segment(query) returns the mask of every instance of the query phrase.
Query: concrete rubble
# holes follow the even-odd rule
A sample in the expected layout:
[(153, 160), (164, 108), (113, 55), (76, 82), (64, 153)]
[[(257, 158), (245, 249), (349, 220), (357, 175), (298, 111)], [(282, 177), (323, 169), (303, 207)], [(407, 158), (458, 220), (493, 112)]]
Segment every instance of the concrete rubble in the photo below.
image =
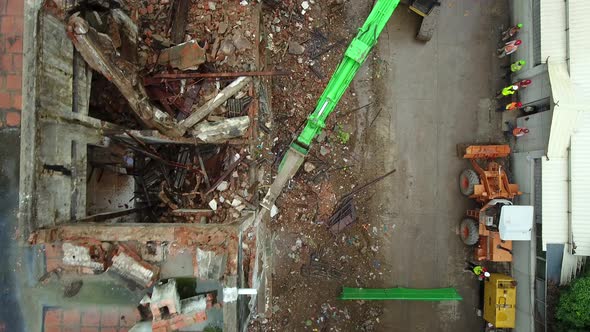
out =
[(144, 261), (138, 255), (122, 245), (118, 245), (111, 258), (110, 259), (111, 264), (106, 271), (120, 276), (128, 282), (135, 284), (139, 287), (146, 288), (151, 286), (157, 279), (159, 275), (159, 268)]
[(157, 279), (159, 275), (159, 268), (142, 260), (139, 255), (123, 245), (115, 245), (113, 246), (109, 243), (104, 243), (94, 240), (88, 241), (66, 242), (62, 244), (63, 256), (63, 263), (64, 267), (73, 268), (79, 273), (86, 274), (100, 274), (104, 272), (117, 276), (124, 280), (129, 287), (142, 289), (150, 287)]
[(152, 331), (157, 332), (175, 331), (200, 324), (207, 320), (207, 309), (212, 308), (214, 304), (214, 298), (213, 294), (199, 295), (181, 299), (177, 287), (176, 279), (169, 279), (162, 281), (156, 285), (150, 298), (142, 302), (142, 304), (149, 303), (150, 310), (153, 318), (151, 325)]

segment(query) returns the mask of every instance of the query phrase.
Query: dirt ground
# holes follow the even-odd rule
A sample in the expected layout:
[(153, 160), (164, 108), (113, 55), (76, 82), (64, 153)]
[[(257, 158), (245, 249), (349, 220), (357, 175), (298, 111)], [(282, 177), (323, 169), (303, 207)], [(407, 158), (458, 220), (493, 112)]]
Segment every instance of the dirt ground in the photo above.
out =
[[(461, 270), (472, 254), (461, 242), (457, 234), (458, 224), (470, 203), (459, 193), (456, 178), (466, 164), (456, 157), (455, 145), (466, 142), (489, 142), (501, 140), (500, 115), (494, 112), (493, 94), (499, 83), (499, 64), (494, 55), (494, 46), (508, 10), (506, 1), (489, 2), (464, 0), (444, 2), (438, 31), (428, 44), (414, 40), (421, 20), (404, 5), (399, 6), (380, 38), (378, 45), (355, 79), (327, 126), (326, 139), (315, 144), (307, 160), (316, 168), (310, 172), (300, 171), (276, 203), (281, 213), (273, 219), (274, 251), (272, 317), (258, 319), (251, 326), (250, 331), (475, 331), (483, 328), (483, 321), (476, 314), (479, 301), (478, 282)], [(286, 39), (300, 43), (307, 49), (302, 55), (281, 54), (270, 59), (276, 67), (292, 69), (289, 79), (275, 80), (273, 91), (275, 122), (279, 127), (274, 148), (277, 163), (315, 103), (345, 48), (336, 43), (343, 38), (346, 45), (368, 14), (372, 1), (353, 0), (341, 5), (313, 3), (300, 30), (289, 29), (273, 37), (273, 47)], [(342, 301), (337, 299), (342, 286), (353, 287), (414, 287), (419, 288), (456, 287), (464, 301), (439, 303), (390, 301), (386, 302)], [(354, 188), (394, 168), (397, 172), (354, 197), (359, 216), (353, 225), (334, 237), (327, 229), (325, 222), (339, 200)], [(315, 61), (312, 53), (318, 38), (314, 29), (328, 38), (327, 45), (337, 45)], [(325, 78), (317, 78), (310, 67), (310, 62), (318, 63)], [(322, 271), (308, 274), (310, 261)], [(284, 8), (272, 12), (280, 16)], [(270, 22), (266, 12), (265, 21)]]

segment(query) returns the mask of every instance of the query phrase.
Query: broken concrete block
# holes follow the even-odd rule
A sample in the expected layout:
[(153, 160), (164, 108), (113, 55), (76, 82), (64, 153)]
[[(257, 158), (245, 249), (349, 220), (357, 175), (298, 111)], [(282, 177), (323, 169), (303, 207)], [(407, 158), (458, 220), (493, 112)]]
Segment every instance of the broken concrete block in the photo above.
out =
[(253, 48), (249, 40), (240, 34), (237, 34), (233, 36), (232, 41), (238, 51), (242, 52), (242, 51)]
[(316, 169), (315, 165), (309, 162), (305, 162), (304, 167), (305, 172), (309, 173), (310, 172), (311, 172)]
[(76, 267), (80, 268), (82, 273), (97, 274), (104, 272), (105, 264), (104, 253), (100, 245), (67, 243), (62, 244), (62, 249), (64, 254), (63, 259), (63, 264), (67, 266)]
[(232, 41), (227, 39), (225, 39), (221, 42), (220, 46), (219, 51), (225, 55), (228, 56), (234, 54), (236, 48)]
[(275, 205), (273, 205), (270, 211), (270, 216), (271, 218), (275, 216), (279, 213), (279, 210), (277, 206)]
[(130, 288), (148, 288), (156, 281), (159, 275), (159, 268), (144, 261), (138, 255), (123, 245), (119, 245), (115, 251), (111, 259), (112, 264), (107, 270), (107, 272), (116, 274), (126, 281), (127, 281)]
[(210, 208), (214, 211), (216, 211), (218, 206), (217, 207), (217, 202), (214, 198), (213, 200), (211, 200), (208, 204)]
[(293, 41), (290, 41), (288, 45), (288, 50), (289, 54), (298, 55), (300, 55), (304, 53), (305, 49), (305, 47), (298, 43)]
[(219, 35), (222, 35), (226, 33), (229, 27), (229, 22), (227, 21), (223, 21), (219, 23), (218, 27), (218, 31), (217, 31)]
[(206, 143), (222, 143), (230, 139), (240, 137), (244, 135), (250, 124), (250, 120), (248, 116), (241, 116), (243, 117), (230, 118), (222, 121), (214, 122), (204, 122), (197, 125), (190, 132), (193, 136)]
[(170, 279), (159, 282), (154, 288), (150, 301), (150, 308), (155, 322), (156, 321), (168, 318), (161, 315), (164, 311), (167, 315), (173, 315), (181, 312), (181, 300), (177, 288), (177, 284), (175, 279)]
[(223, 276), (225, 274), (227, 261), (227, 253), (217, 253), (213, 251), (202, 250), (198, 247), (195, 255), (198, 268), (197, 271), (197, 277), (202, 280), (220, 280)]
[(223, 181), (217, 186), (216, 190), (222, 192), (228, 189), (229, 187), (229, 183), (227, 181)]
[(206, 50), (200, 46), (196, 40), (190, 40), (190, 41), (165, 49), (161, 52), (157, 63), (161, 65), (166, 65), (183, 70), (192, 69), (197, 69), (199, 65), (206, 61)]

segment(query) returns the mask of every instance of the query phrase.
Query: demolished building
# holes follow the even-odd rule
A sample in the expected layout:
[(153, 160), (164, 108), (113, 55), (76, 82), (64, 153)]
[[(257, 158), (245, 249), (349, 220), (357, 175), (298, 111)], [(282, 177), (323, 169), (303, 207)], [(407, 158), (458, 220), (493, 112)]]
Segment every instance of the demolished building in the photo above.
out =
[[(226, 331), (243, 330), (252, 314), (265, 314), (270, 288), (269, 233), (255, 213), (263, 192), (259, 190), (268, 167), (260, 147), (265, 145), (270, 117), (268, 80), (257, 77), (273, 74), (265, 71), (264, 49), (260, 49), (260, 4), (243, 5), (235, 1), (220, 1), (218, 10), (180, 0), (153, 4), (111, 1), (33, 1), (27, 7), (27, 34), (25, 66), (30, 74), (25, 80), (22, 136), (20, 222), (30, 245), (61, 248), (60, 274), (110, 276), (139, 295), (152, 292), (159, 279), (194, 277), (199, 293), (215, 293), (221, 318), (209, 323)], [(224, 298), (224, 289), (256, 289), (248, 295)], [(191, 16), (170, 15), (188, 5)], [(194, 331), (186, 323), (182, 330)]]

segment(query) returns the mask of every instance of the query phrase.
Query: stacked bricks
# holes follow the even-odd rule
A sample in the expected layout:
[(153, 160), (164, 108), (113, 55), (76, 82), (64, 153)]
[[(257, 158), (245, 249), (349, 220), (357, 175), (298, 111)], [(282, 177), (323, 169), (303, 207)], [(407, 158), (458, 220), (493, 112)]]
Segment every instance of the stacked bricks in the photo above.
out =
[(54, 307), (45, 309), (44, 315), (43, 332), (127, 332), (140, 318), (137, 310), (132, 307), (92, 308), (84, 309), (69, 309)]
[(22, 103), (22, 68), (23, 56), (24, 0), (1, 0), (0, 3), (0, 128), (11, 127), (20, 127)]

